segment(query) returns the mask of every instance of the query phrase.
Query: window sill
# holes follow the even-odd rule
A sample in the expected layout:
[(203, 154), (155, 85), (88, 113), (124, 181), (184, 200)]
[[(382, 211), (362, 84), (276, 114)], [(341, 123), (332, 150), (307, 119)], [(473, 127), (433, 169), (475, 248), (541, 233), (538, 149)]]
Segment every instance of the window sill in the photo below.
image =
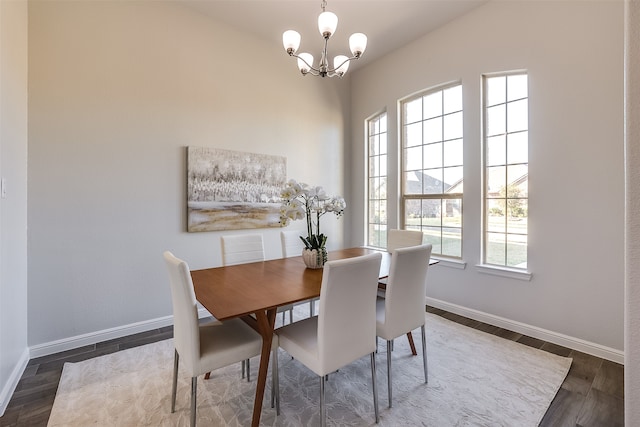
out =
[(530, 281), (532, 277), (532, 273), (528, 271), (521, 270), (489, 265), (484, 265), (480, 264), (476, 265), (477, 271), (484, 274), (488, 274), (503, 277), (521, 280), (526, 281)]
[(466, 268), (466, 262), (459, 260), (455, 260), (449, 259), (432, 257), (439, 262), (435, 265), (438, 266), (442, 266), (450, 268), (460, 269), (462, 270)]

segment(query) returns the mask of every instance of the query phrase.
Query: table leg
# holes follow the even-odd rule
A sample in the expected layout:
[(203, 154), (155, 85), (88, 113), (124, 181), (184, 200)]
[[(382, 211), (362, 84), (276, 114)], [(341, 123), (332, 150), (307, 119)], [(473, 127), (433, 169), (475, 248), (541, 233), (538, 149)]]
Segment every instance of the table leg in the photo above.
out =
[(417, 356), (417, 352), (415, 346), (411, 332), (409, 332), (406, 334), (408, 339), (411, 350), (413, 355), (416, 356)]
[(266, 384), (268, 370), (271, 351), (272, 341), (274, 331), (276, 314), (276, 308), (265, 311), (255, 312), (258, 330), (262, 336), (263, 340), (260, 363), (257, 382), (252, 422), (252, 427), (258, 427), (259, 425), (265, 388)]

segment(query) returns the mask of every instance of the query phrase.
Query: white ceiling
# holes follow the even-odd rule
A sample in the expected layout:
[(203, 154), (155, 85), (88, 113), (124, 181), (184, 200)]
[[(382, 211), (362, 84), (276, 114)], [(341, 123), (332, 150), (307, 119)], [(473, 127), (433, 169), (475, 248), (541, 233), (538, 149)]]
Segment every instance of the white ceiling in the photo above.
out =
[[(351, 68), (362, 66), (426, 34), (487, 1), (481, 0), (328, 0), (326, 10), (335, 13), (338, 17), (338, 26), (336, 32), (329, 41), (328, 50), (329, 59), (338, 54), (350, 55), (348, 43), (348, 37), (355, 32), (365, 33), (369, 39), (367, 49), (361, 59), (352, 63)], [(182, 3), (214, 18), (244, 31), (252, 33), (268, 42), (272, 42), (282, 48), (282, 34), (285, 30), (292, 29), (297, 31), (303, 36), (299, 52), (307, 51), (313, 54), (317, 62), (323, 43), (317, 28), (317, 18), (321, 11), (321, 0), (183, 0)]]

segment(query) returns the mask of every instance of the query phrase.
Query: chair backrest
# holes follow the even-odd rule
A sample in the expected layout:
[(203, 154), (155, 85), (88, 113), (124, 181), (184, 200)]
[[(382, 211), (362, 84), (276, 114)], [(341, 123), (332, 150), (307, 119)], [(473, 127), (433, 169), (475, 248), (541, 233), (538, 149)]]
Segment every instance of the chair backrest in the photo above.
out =
[(320, 368), (325, 372), (329, 373), (375, 350), (376, 344), (376, 307), (377, 286), (381, 261), (381, 253), (375, 253), (358, 257), (332, 261), (328, 261), (324, 266), (320, 296), (320, 307), (318, 317), (318, 352)]
[(198, 363), (199, 358), (200, 346), (198, 314), (197, 304), (189, 267), (186, 262), (177, 258), (171, 252), (167, 251), (163, 254), (169, 275), (172, 298), (174, 321), (174, 346), (188, 371), (193, 373)]
[(431, 244), (396, 249), (392, 254), (388, 279), (385, 294), (385, 329), (392, 335), (398, 336), (424, 324), (425, 316), (426, 277), (432, 248)]
[(300, 237), (300, 232), (296, 230), (288, 230), (284, 231), (281, 231), (281, 235), (282, 253), (284, 257), (300, 256), (305, 246)]
[(224, 266), (239, 264), (264, 261), (264, 252), (263, 239), (261, 234), (247, 234), (245, 235), (236, 235), (222, 236), (221, 241), (223, 260)]
[(387, 237), (387, 251), (391, 253), (398, 248), (421, 245), (423, 240), (423, 235), (422, 231), (415, 230), (411, 230), (389, 229)]

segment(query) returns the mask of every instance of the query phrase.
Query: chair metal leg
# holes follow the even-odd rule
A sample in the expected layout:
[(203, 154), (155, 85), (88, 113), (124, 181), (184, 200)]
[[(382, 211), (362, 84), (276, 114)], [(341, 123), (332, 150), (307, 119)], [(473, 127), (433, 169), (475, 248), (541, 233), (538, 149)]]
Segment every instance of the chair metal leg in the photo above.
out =
[(310, 306), (310, 317), (313, 317), (315, 313), (315, 302), (314, 300), (310, 300), (309, 304)]
[(387, 341), (387, 362), (388, 384), (388, 398), (389, 408), (393, 407), (392, 406), (392, 374), (391, 363), (392, 365), (391, 358), (392, 358), (391, 351), (391, 345), (392, 341), (388, 340)]
[(197, 387), (197, 377), (192, 377), (191, 396), (191, 420), (190, 425), (191, 427), (195, 427), (196, 425), (196, 409)]
[(171, 409), (171, 413), (175, 413), (175, 407), (177, 387), (178, 364), (179, 360), (179, 356), (178, 352), (174, 348), (174, 361), (173, 382), (172, 386)]
[(291, 309), (290, 311), (289, 309), (289, 314), (290, 324), (293, 323), (293, 309)]
[(376, 382), (377, 377), (376, 370), (375, 353), (371, 353), (371, 359), (372, 381), (372, 385), (374, 402), (374, 406), (375, 420), (376, 424), (379, 423), (379, 414), (378, 401), (377, 380)]
[(423, 357), (424, 373), (425, 379), (425, 383), (428, 383), (428, 368), (427, 357), (426, 344), (426, 340), (425, 325), (422, 325), (421, 328), (422, 347)]
[(285, 313), (286, 312), (282, 311), (282, 325), (286, 324), (285, 323)]
[(325, 376), (320, 376), (320, 411), (321, 423), (321, 427), (326, 427), (326, 418), (325, 395)]
[(246, 370), (247, 382), (250, 382), (250, 359), (246, 359)]
[(279, 369), (278, 355), (277, 348), (272, 351), (272, 382), (271, 403), (271, 407), (274, 408), (274, 398), (275, 400), (276, 415), (280, 416), (280, 404), (279, 381)]
[(242, 360), (241, 364), (242, 368), (242, 377), (244, 380), (245, 376), (246, 364), (246, 360)]

